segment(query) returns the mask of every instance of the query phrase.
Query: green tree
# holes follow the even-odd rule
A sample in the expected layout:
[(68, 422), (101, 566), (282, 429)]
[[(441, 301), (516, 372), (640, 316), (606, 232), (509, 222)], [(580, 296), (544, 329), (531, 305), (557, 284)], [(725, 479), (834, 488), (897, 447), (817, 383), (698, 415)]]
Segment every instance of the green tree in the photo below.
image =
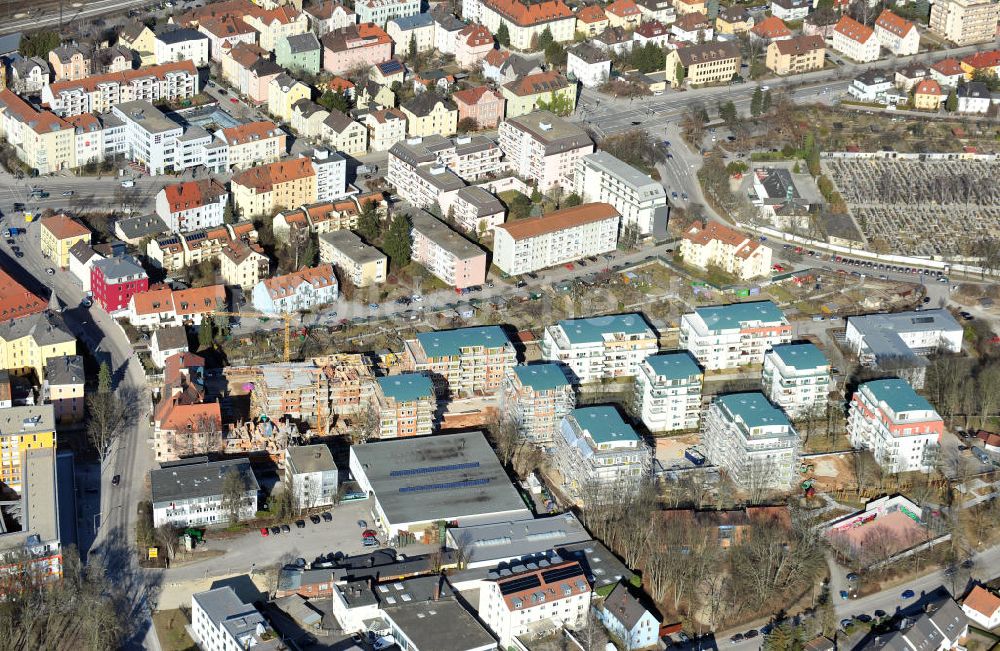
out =
[(380, 235), (381, 227), (378, 211), (373, 202), (366, 202), (362, 208), (357, 221), (357, 231), (367, 243), (372, 243), (376, 241)]
[(198, 336), (199, 350), (202, 351), (212, 348), (214, 341), (214, 332), (213, 323), (211, 318), (205, 317), (200, 322), (198, 330)]
[(223, 480), (221, 506), (227, 517), (227, 522), (234, 524), (239, 521), (244, 506), (246, 487), (245, 480), (241, 472), (235, 469), (231, 469), (223, 475)]
[(764, 94), (762, 88), (758, 85), (755, 89), (752, 96), (750, 109), (752, 117), (756, 118), (760, 116), (762, 112), (763, 102), (763, 96)]
[(549, 101), (540, 100), (537, 104), (538, 110), (546, 110), (560, 117), (565, 117), (571, 114), (575, 107), (575, 101), (567, 93), (553, 93)]
[(731, 101), (719, 105), (718, 110), (720, 118), (731, 128), (738, 120), (738, 113), (734, 103)]
[(820, 161), (820, 152), (819, 147), (812, 132), (806, 134), (804, 149), (805, 157), (809, 173), (814, 176), (819, 176), (821, 172)]
[(407, 58), (408, 61), (412, 62), (416, 60), (418, 54), (415, 36), (411, 35), (408, 47)]
[(795, 627), (788, 623), (783, 623), (774, 627), (770, 633), (765, 637), (763, 647), (764, 651), (802, 651), (804, 648), (804, 643), (802, 637), (802, 632), (799, 627)]
[(384, 251), (389, 257), (393, 266), (397, 270), (409, 264), (411, 257), (411, 240), (410, 231), (411, 227), (408, 217), (402, 213), (397, 213), (393, 219), (384, 241)]
[(577, 193), (572, 193), (566, 197), (562, 203), (562, 208), (566, 208), (578, 206), (582, 204), (582, 198)]
[(951, 112), (955, 112), (958, 107), (958, 100), (956, 90), (952, 89), (949, 93), (947, 98), (945, 102), (945, 107), (946, 111)]
[(501, 46), (506, 47), (510, 47), (510, 37), (508, 28), (506, 24), (502, 22), (495, 35), (497, 41)]
[(61, 42), (59, 34), (53, 31), (43, 30), (24, 36), (21, 41), (19, 48), (19, 52), (26, 57), (36, 57), (47, 58), (48, 53), (59, 46)]
[(110, 394), (112, 389), (112, 378), (109, 365), (105, 362), (102, 362), (99, 367), (98, 382), (98, 394)]
[(770, 89), (764, 93), (762, 100), (761, 108), (762, 114), (766, 114), (770, 111), (772, 104), (772, 94)]
[(567, 57), (565, 49), (560, 43), (553, 41), (544, 48), (545, 60), (551, 66), (560, 66), (565, 65)]
[(675, 67), (675, 86), (681, 86), (685, 79), (685, 69), (682, 63), (678, 61)]
[(523, 219), (531, 215), (532, 203), (531, 199), (522, 193), (518, 192), (510, 201), (508, 208), (509, 215), (512, 220)]
[(542, 50), (547, 49), (549, 45), (555, 42), (551, 31), (549, 27), (546, 27), (540, 35), (538, 41), (538, 48)]
[(231, 196), (227, 200), (226, 204), (224, 208), (224, 223), (229, 224), (233, 224), (237, 221), (235, 213)]
[(477, 120), (472, 117), (464, 117), (457, 124), (457, 131), (460, 133), (468, 133), (477, 131), (479, 127)]
[(351, 107), (351, 100), (346, 94), (327, 90), (320, 97), (316, 102), (325, 108), (329, 111), (338, 111), (344, 113), (348, 112)]

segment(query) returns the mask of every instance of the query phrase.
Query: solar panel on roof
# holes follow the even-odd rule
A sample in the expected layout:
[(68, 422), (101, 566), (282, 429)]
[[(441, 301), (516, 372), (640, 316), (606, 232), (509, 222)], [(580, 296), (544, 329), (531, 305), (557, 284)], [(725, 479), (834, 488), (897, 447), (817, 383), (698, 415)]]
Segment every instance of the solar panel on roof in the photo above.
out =
[(543, 571), (542, 576), (547, 583), (555, 582), (582, 575), (583, 571), (579, 564), (575, 564)]
[(499, 583), (499, 588), (503, 596), (525, 590), (541, 587), (541, 583), (537, 574), (527, 575), (528, 576), (519, 577)]
[(421, 468), (415, 468), (400, 470), (394, 470), (389, 473), (389, 477), (394, 477), (424, 474), (436, 472), (445, 472), (457, 470), (462, 470), (476, 468), (480, 467), (480, 461), (464, 463), (437, 466), (432, 466)]
[(399, 488), (399, 493), (417, 492), (421, 491), (442, 490), (454, 488), (459, 488), (479, 486), (488, 484), (491, 478), (481, 478), (481, 479), (446, 482), (403, 487)]

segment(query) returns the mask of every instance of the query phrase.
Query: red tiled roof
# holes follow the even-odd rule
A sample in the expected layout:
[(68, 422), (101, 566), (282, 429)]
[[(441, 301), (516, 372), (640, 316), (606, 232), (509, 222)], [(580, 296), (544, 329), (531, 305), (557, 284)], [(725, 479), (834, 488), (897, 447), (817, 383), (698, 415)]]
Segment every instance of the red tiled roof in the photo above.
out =
[(483, 0), (482, 4), (507, 19), (522, 27), (526, 27), (562, 19), (573, 18), (573, 12), (560, 0), (547, 0), (526, 5), (518, 0)]
[(466, 44), (470, 47), (480, 47), (488, 44), (492, 46), (494, 42), (494, 38), (491, 32), (487, 28), (482, 25), (476, 24), (470, 24), (459, 31), (459, 36), (465, 40)]
[(285, 135), (274, 122), (265, 120), (252, 122), (237, 126), (223, 129), (223, 134), (226, 141), (230, 146), (243, 144), (254, 141), (276, 137), (284, 137)]
[(267, 56), (268, 52), (255, 44), (251, 43), (239, 42), (230, 49), (229, 53), (229, 57), (244, 68), (249, 68), (261, 58)]
[(502, 95), (484, 85), (472, 88), (455, 91), (452, 95), (452, 99), (457, 103), (468, 105), (475, 105), (481, 102), (484, 96), (489, 95), (491, 101), (503, 101)]
[(990, 618), (1000, 609), (1000, 598), (980, 585), (976, 585), (963, 602), (963, 606), (967, 606), (971, 609), (984, 615), (985, 617)]
[(716, 222), (709, 222), (707, 225), (697, 220), (684, 233), (683, 238), (695, 244), (703, 246), (715, 240), (732, 247), (737, 247), (745, 243), (735, 254), (742, 258), (747, 258), (759, 248), (759, 244), (750, 239), (747, 235)]
[(515, 240), (527, 239), (581, 225), (608, 219), (619, 214), (612, 205), (605, 203), (589, 203), (556, 211), (547, 215), (508, 222), (496, 227), (504, 230)]
[(791, 36), (791, 32), (784, 22), (779, 18), (775, 16), (768, 16), (755, 25), (751, 31), (758, 36), (765, 39), (776, 39)]
[(253, 188), (260, 192), (271, 191), (275, 185), (315, 175), (315, 171), (309, 158), (303, 158), (290, 159), (250, 168), (242, 171), (232, 177), (231, 182), (247, 187)]
[(65, 214), (58, 214), (41, 218), (41, 226), (50, 232), (57, 240), (63, 240), (75, 237), (90, 235), (90, 230), (80, 223)]
[[(546, 568), (539, 568), (496, 579), (504, 602), (509, 611), (521, 610), (551, 604), (577, 595), (590, 593), (591, 589), (584, 572), (580, 569), (580, 573), (569, 578), (550, 582), (546, 580), (552, 570), (567, 568), (579, 568), (579, 561), (567, 561), (562, 563), (553, 564)], [(530, 587), (518, 590), (512, 585), (505, 588), (505, 584), (520, 583), (522, 579), (534, 575), (538, 579), (530, 583)]]
[(669, 29), (660, 22), (656, 20), (649, 20), (641, 24), (635, 29), (635, 33), (645, 38), (653, 38), (664, 35), (669, 33)]
[(932, 65), (931, 68), (936, 71), (945, 76), (951, 76), (964, 75), (964, 71), (962, 68), (959, 60), (955, 58), (947, 58)]
[(608, 20), (607, 16), (600, 6), (596, 5), (587, 5), (579, 10), (576, 15), (577, 20), (584, 23), (596, 23)]
[(990, 50), (977, 52), (962, 59), (961, 61), (975, 70), (1000, 66), (1000, 50)]
[(822, 36), (817, 35), (804, 35), (787, 39), (775, 41), (774, 44), (778, 51), (782, 55), (799, 55), (821, 49), (825, 49), (825, 42)]
[(568, 80), (558, 72), (550, 70), (525, 76), (524, 78), (507, 83), (503, 86), (520, 97), (555, 91), (568, 87)]
[(100, 75), (93, 75), (80, 80), (56, 82), (50, 85), (51, 92), (56, 95), (65, 90), (82, 89), (87, 92), (93, 92), (99, 84), (108, 83), (117, 83), (125, 85), (134, 80), (149, 77), (154, 77), (158, 79), (164, 79), (168, 73), (177, 72), (185, 72), (190, 75), (198, 75), (193, 61), (189, 60), (184, 61), (174, 62), (144, 67), (139, 69), (122, 71)]
[(834, 30), (844, 36), (859, 43), (865, 43), (875, 34), (873, 29), (864, 25), (845, 15), (841, 17), (837, 24), (835, 25)]
[(905, 37), (914, 27), (913, 23), (895, 14), (887, 9), (884, 9), (876, 21), (876, 26), (889, 32), (900, 38)]
[(0, 321), (7, 321), (31, 315), (44, 311), (48, 303), (16, 281), (4, 270), (0, 268)]
[(165, 196), (171, 213), (192, 209), (207, 205), (216, 201), (221, 197), (226, 194), (226, 190), (216, 181), (210, 179), (185, 182), (169, 185), (164, 187)]
[(315, 287), (325, 287), (336, 284), (336, 278), (331, 264), (324, 264), (313, 268), (304, 268), (298, 271), (264, 280), (264, 284), (272, 298), (280, 298), (295, 294), (299, 286), (307, 282)]
[(940, 86), (937, 81), (929, 79), (924, 79), (916, 85), (915, 95), (931, 95), (940, 96), (943, 94)]
[(706, 15), (700, 12), (691, 12), (677, 18), (674, 24), (680, 29), (687, 32), (691, 32), (703, 29), (708, 29), (709, 25)]
[(484, 62), (494, 67), (500, 67), (510, 57), (511, 53), (509, 51), (493, 50), (484, 57)]
[(605, 7), (605, 13), (610, 13), (622, 18), (639, 15), (640, 11), (634, 0), (615, 0)]

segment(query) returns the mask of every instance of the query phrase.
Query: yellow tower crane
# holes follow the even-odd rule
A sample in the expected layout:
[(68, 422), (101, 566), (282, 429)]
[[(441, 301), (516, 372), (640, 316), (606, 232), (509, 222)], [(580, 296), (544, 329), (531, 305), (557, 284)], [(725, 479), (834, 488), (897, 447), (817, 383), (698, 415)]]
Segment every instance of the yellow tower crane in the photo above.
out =
[(290, 361), (290, 334), (291, 322), (294, 316), (285, 314), (268, 314), (256, 312), (237, 312), (213, 311), (212, 316), (223, 316), (243, 318), (252, 318), (260, 320), (276, 319), (280, 319), (284, 321), (284, 337), (283, 360), (286, 363)]

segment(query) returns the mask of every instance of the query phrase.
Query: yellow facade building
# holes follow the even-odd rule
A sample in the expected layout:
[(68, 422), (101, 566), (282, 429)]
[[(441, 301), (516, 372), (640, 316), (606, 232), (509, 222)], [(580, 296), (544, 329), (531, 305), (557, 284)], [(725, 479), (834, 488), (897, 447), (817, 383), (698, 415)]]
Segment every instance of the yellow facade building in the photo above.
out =
[(16, 375), (24, 375), (34, 371), (39, 380), (43, 379), (46, 365), (51, 358), (77, 354), (76, 339), (68, 330), (60, 317), (48, 310), (0, 323), (0, 368), (5, 369)]
[(501, 87), (501, 93), (506, 101), (506, 118), (511, 118), (525, 115), (541, 108), (544, 103), (546, 110), (554, 110), (553, 102), (558, 101), (556, 97), (566, 99), (566, 106), (570, 113), (575, 108), (576, 100), (576, 84), (570, 84), (564, 76), (554, 71), (548, 71), (529, 75), (521, 79), (510, 82)]
[(56, 214), (41, 219), (40, 238), (40, 245), (42, 253), (62, 268), (69, 268), (69, 249), (78, 242), (82, 241), (88, 244), (91, 242), (91, 232), (79, 222), (64, 214)]
[(400, 108), (407, 117), (408, 136), (413, 137), (423, 137), (436, 134), (447, 137), (457, 133), (458, 113), (457, 106), (449, 99), (439, 96), (435, 91), (424, 91), (409, 101), (402, 104)]
[(293, 114), (293, 105), (301, 100), (311, 100), (311, 88), (286, 74), (280, 74), (270, 82), (268, 89), (268, 112), (285, 123), (291, 123)]
[(231, 191), (235, 206), (240, 215), (245, 218), (261, 215), (270, 215), (282, 209), (294, 208), (317, 201), (317, 182), (315, 170), (310, 159), (304, 157), (276, 162), (247, 169), (233, 176), (231, 183)]
[(15, 407), (0, 410), (0, 481), (19, 493), (22, 491), (23, 469), (29, 450), (55, 448), (56, 438), (54, 412), (52, 405)]

